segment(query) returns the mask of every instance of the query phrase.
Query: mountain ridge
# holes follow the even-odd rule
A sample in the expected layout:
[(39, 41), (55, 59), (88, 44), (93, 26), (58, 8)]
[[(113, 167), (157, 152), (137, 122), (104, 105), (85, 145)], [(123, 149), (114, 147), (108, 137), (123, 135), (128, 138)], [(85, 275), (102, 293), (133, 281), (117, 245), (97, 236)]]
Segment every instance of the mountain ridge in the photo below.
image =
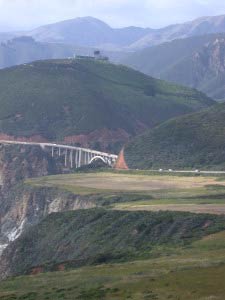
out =
[[(39, 41), (45, 42), (64, 43), (74, 44), (77, 46), (96, 47), (111, 50), (126, 49), (132, 51), (160, 44), (177, 39), (185, 38), (193, 36), (198, 36), (215, 33), (225, 33), (225, 15), (219, 15), (221, 16), (204, 17), (198, 18), (194, 20), (179, 24), (174, 24), (158, 29), (146, 28), (131, 26), (123, 28), (113, 28), (106, 23), (94, 17), (83, 17), (66, 20), (51, 24), (41, 26), (31, 31), (10, 33), (16, 36), (26, 35), (31, 36)], [(5, 41), (9, 35), (9, 33), (0, 33), (0, 41)]]
[(91, 17), (81, 17), (83, 18), (78, 18), (67, 20), (53, 24), (42, 26), (38, 28), (27, 33), (27, 35), (34, 37), (37, 41), (52, 42), (70, 43), (75, 44), (80, 46), (97, 47), (103, 48), (109, 45), (113, 45), (114, 48), (127, 46), (151, 31), (151, 29), (131, 26), (123, 28), (113, 28), (104, 22), (98, 19)]

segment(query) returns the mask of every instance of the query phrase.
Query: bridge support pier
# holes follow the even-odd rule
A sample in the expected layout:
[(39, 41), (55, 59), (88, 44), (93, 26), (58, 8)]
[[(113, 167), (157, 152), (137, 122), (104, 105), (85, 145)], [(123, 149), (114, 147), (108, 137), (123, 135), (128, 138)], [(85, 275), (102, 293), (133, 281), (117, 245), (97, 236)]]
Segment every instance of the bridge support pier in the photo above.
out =
[(78, 168), (78, 154), (79, 154), (77, 150), (75, 152), (75, 167)]
[(72, 169), (73, 167), (73, 151), (71, 149), (70, 154), (70, 165)]
[(82, 167), (81, 166), (82, 156), (82, 151), (80, 148), (79, 153), (79, 157), (78, 168)]
[(65, 167), (67, 167), (67, 158), (68, 150), (66, 148), (65, 153)]

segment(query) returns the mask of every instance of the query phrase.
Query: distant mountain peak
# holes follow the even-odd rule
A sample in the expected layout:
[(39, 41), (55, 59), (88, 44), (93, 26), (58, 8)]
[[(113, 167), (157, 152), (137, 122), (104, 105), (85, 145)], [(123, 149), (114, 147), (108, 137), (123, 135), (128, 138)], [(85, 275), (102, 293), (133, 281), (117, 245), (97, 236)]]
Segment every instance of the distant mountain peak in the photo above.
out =
[[(69, 20), (71, 22), (83, 24), (81, 23), (88, 23), (97, 24), (105, 26), (110, 27), (108, 24), (101, 20), (94, 17), (88, 16), (84, 17), (79, 17)], [(64, 20), (66, 21), (62, 21), (64, 22), (68, 22), (68, 20)], [(60, 22), (57, 24), (61, 23), (63, 22)]]
[(73, 44), (77, 46), (88, 47), (95, 47), (102, 48), (109, 47), (110, 44), (113, 49), (127, 47), (147, 34), (151, 30), (137, 27), (133, 27), (114, 29), (104, 22), (94, 17), (88, 16), (84, 17), (80, 17), (40, 27), (27, 33), (27, 35), (34, 37), (36, 41), (44, 42)]

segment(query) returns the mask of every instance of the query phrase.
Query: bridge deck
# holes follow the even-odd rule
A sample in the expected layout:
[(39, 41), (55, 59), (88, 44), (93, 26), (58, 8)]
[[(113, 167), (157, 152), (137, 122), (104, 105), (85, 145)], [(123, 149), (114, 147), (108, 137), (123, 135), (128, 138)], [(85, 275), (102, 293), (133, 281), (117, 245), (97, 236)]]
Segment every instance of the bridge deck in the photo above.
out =
[(0, 140), (0, 144), (7, 144), (24, 145), (39, 146), (42, 148), (48, 147), (64, 149), (72, 150), (77, 151), (81, 151), (93, 154), (99, 156), (103, 156), (115, 159), (119, 158), (118, 157), (117, 155), (103, 152), (90, 149), (86, 148), (78, 147), (67, 145), (51, 143), (45, 143), (29, 142), (11, 141), (4, 140)]

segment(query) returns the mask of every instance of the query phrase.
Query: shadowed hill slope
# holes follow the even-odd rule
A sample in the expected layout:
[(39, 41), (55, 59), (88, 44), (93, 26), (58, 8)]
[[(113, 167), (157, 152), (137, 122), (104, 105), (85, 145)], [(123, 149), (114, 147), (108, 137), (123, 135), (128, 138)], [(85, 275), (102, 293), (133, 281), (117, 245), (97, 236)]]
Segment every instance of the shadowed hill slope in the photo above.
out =
[(50, 61), (41, 61), (6, 69), (0, 71), (0, 133), (17, 138), (23, 137), (29, 139), (36, 137), (47, 140), (57, 140), (78, 143), (84, 146), (91, 146), (97, 148), (106, 148), (117, 143), (120, 145), (130, 137), (173, 117), (187, 113), (194, 112), (214, 104), (214, 102), (198, 91), (157, 80), (126, 67), (100, 62), (84, 60), (52, 60)]
[(198, 168), (224, 170), (225, 166), (225, 104), (219, 104), (211, 108), (198, 113), (188, 115), (171, 120), (147, 132), (143, 135), (138, 137), (125, 147), (125, 159), (130, 168), (141, 168), (145, 169), (152, 168), (177, 168), (181, 169), (188, 168)]

